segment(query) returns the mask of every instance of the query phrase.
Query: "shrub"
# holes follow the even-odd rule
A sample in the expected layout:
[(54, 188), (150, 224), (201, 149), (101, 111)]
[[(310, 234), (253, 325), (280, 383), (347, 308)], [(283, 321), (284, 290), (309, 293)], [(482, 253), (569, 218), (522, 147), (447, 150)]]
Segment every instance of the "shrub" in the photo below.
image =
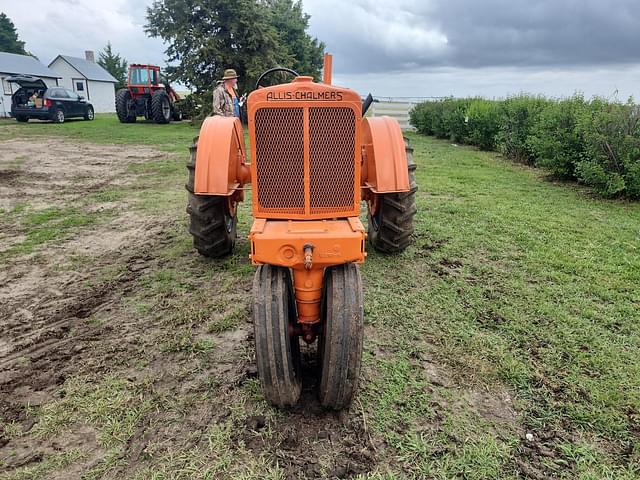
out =
[(500, 125), (497, 135), (497, 142), (498, 148), (503, 155), (519, 162), (530, 164), (534, 164), (534, 156), (530, 148), (527, 143), (528, 138), (540, 112), (548, 101), (541, 97), (534, 97), (526, 95), (518, 95), (520, 96), (511, 97), (502, 102)]
[(535, 165), (550, 169), (558, 178), (575, 179), (575, 166), (583, 154), (583, 138), (577, 127), (578, 120), (589, 106), (581, 95), (576, 95), (571, 98), (555, 102), (551, 101), (544, 105), (531, 129), (531, 133), (526, 142), (529, 149), (535, 158)]
[(467, 99), (448, 99), (444, 101), (443, 120), (443, 127), (447, 138), (456, 143), (465, 143), (468, 136), (468, 126), (466, 120), (466, 112), (469, 102)]
[(435, 108), (434, 102), (425, 102), (415, 105), (409, 113), (410, 123), (416, 128), (419, 133), (426, 135), (434, 135), (433, 124), (433, 111)]
[(517, 161), (547, 168), (556, 176), (578, 180), (592, 187), (602, 195), (610, 197), (624, 195), (640, 199), (640, 108), (630, 100), (626, 103), (612, 102), (597, 98), (587, 102), (580, 94), (560, 101), (533, 96), (520, 95), (501, 101), (492, 101), (478, 98), (456, 99), (450, 98), (418, 104), (410, 113), (411, 123), (422, 133), (462, 143), (472, 144), (484, 150), (498, 149), (507, 157)]
[(496, 138), (500, 125), (500, 111), (498, 102), (481, 99), (474, 99), (469, 102), (466, 112), (468, 130), (467, 139), (467, 143), (478, 146), (482, 150), (491, 150), (495, 149), (496, 143)]
[(578, 123), (578, 129), (584, 141), (584, 155), (576, 166), (576, 173), (579, 180), (591, 186), (602, 195), (610, 197), (626, 194), (636, 198), (640, 197), (640, 108), (630, 100), (626, 103), (609, 103), (601, 99), (594, 99), (590, 109), (582, 115)]

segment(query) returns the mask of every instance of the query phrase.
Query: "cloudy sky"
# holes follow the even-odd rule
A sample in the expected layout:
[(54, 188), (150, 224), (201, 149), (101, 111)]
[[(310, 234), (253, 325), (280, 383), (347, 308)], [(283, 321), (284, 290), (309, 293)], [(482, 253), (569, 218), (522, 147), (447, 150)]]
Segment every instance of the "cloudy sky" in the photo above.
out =
[[(580, 91), (588, 95), (625, 98), (631, 94), (640, 99), (640, 0), (362, 0), (306, 0), (303, 7), (311, 16), (310, 32), (326, 43), (328, 51), (334, 54), (334, 82), (366, 93), (370, 91), (379, 96), (422, 96), (469, 95), (502, 96), (523, 91), (560, 96)], [(164, 64), (164, 46), (160, 40), (147, 38), (143, 31), (146, 7), (153, 0), (0, 0), (0, 9), (13, 20), (28, 48), (47, 64), (59, 53), (82, 57), (85, 49), (100, 50), (108, 41), (130, 61)]]

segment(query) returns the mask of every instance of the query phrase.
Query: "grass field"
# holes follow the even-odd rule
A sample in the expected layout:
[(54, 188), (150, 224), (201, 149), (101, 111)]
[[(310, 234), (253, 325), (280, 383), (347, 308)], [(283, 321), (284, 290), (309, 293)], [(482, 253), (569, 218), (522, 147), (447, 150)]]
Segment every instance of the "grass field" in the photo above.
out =
[[(192, 252), (184, 214), (187, 147), (197, 131), (186, 123), (120, 125), (113, 116), (98, 116), (94, 122), (70, 122), (62, 125), (0, 122), (0, 145), (15, 147), (16, 137), (32, 143), (54, 137), (71, 144), (147, 149), (123, 155), (118, 176), (87, 191), (56, 190), (51, 205), (26, 199), (8, 202), (0, 214), (0, 264), (7, 275), (0, 277), (0, 314), (10, 319), (0, 333), (0, 465), (0, 479), (99, 478), (165, 479), (263, 478), (610, 479), (640, 479), (640, 204), (595, 199), (587, 188), (548, 180), (542, 171), (516, 165), (495, 155), (411, 134), (418, 171), (418, 212), (414, 244), (400, 256), (387, 257), (371, 251), (362, 269), (365, 292), (365, 349), (360, 394), (350, 410), (339, 415), (321, 410), (313, 393), (313, 380), (307, 377), (301, 405), (290, 411), (276, 411), (262, 400), (253, 365), (250, 301), (253, 268), (248, 261), (249, 204), (241, 208), (240, 239), (235, 255), (220, 261), (204, 260)], [(10, 194), (24, 184), (3, 182), (29, 175), (30, 159), (19, 156), (0, 162), (0, 193)], [(9, 286), (46, 273), (40, 293)], [(116, 230), (127, 236), (113, 248), (93, 248)], [(35, 321), (17, 314), (28, 309)], [(314, 356), (306, 355), (309, 373)], [(72, 177), (81, 184), (89, 176)]]

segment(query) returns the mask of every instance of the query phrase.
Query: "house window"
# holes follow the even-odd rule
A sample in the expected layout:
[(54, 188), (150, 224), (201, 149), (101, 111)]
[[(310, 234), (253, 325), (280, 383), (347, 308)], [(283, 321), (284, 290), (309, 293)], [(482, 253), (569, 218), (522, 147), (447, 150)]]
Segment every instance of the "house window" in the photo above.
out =
[(84, 91), (84, 82), (80, 81), (77, 81), (76, 84), (76, 91), (81, 92), (79, 91)]
[(12, 90), (10, 82), (6, 81), (6, 80), (3, 76), (2, 80), (3, 92), (6, 95), (12, 95)]

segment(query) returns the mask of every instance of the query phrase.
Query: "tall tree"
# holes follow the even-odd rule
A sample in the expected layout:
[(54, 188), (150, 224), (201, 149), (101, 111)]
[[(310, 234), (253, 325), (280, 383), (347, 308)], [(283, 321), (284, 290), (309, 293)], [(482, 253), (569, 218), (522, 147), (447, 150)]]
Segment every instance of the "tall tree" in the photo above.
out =
[(210, 102), (205, 100), (226, 68), (234, 68), (239, 74), (239, 89), (244, 91), (253, 86), (258, 76), (265, 70), (277, 65), (300, 69), (299, 73), (318, 75), (325, 46), (305, 33), (309, 18), (303, 13), (300, 3), (283, 0), (156, 0), (147, 10), (147, 22), (145, 29), (150, 36), (162, 38), (168, 45), (166, 52), (168, 63), (175, 65), (167, 67), (166, 71), (172, 79), (196, 90), (196, 94), (202, 96), (205, 108), (209, 107)]
[(122, 58), (120, 54), (113, 52), (111, 43), (109, 41), (102, 51), (99, 54), (99, 58), (97, 62), (100, 65), (112, 75), (118, 82), (115, 89), (123, 88), (126, 84), (128, 63), (126, 59)]
[(4, 52), (27, 55), (29, 54), (25, 49), (25, 41), (20, 41), (15, 26), (6, 14), (0, 12), (0, 51)]

